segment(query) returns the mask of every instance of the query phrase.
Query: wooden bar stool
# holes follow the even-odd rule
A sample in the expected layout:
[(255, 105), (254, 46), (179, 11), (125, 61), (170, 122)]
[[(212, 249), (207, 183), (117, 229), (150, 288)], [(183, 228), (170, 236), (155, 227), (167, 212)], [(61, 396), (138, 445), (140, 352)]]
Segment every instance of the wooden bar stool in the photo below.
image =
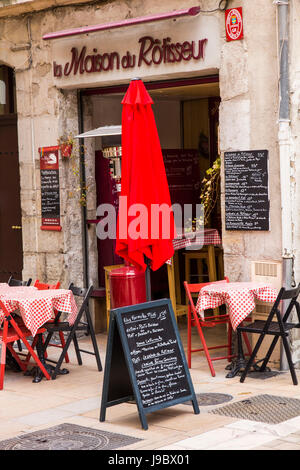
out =
[[(188, 250), (184, 252), (185, 260), (185, 280), (189, 285), (191, 282), (191, 261), (196, 259), (197, 263), (197, 267), (198, 275), (202, 276), (203, 272), (203, 261), (205, 261), (207, 266), (208, 272), (208, 281), (211, 282), (217, 281), (217, 277), (216, 254), (214, 245), (206, 245), (203, 249), (199, 250)], [(219, 309), (217, 308), (213, 310), (215, 314), (219, 314)], [(186, 304), (188, 304), (188, 298), (186, 295)], [(203, 282), (202, 278), (200, 282)], [(199, 282), (199, 279), (196, 281)]]
[(176, 273), (179, 274), (178, 265), (178, 261), (177, 257), (177, 253), (175, 252), (174, 256), (171, 261), (171, 264), (167, 264), (168, 281), (169, 289), (169, 293), (172, 305), (176, 320), (180, 316), (187, 314), (188, 310), (188, 305), (180, 305), (180, 291), (179, 293), (180, 286), (180, 282), (176, 277)]
[(198, 272), (203, 273), (202, 264), (203, 259), (206, 262), (208, 270), (208, 278), (209, 282), (217, 281), (217, 274), (215, 254), (214, 245), (208, 245), (206, 250), (189, 251), (185, 251), (184, 255), (185, 257), (185, 279), (189, 284), (191, 280), (191, 261), (196, 259), (198, 267)]

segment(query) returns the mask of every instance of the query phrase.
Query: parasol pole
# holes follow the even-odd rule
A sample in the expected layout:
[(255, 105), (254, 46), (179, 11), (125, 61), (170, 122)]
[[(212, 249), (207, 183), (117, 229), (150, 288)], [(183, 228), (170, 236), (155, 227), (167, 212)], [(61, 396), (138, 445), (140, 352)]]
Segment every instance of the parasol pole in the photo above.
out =
[(151, 301), (151, 286), (150, 267), (151, 260), (145, 255), (144, 256), (144, 260), (146, 264), (145, 276), (146, 286), (146, 299), (147, 301)]
[[(151, 295), (151, 283), (150, 266), (151, 262), (149, 258), (144, 255), (144, 259), (146, 266), (145, 274), (146, 290), (146, 299), (147, 301), (151, 301), (152, 296)], [(137, 81), (142, 79), (139, 77), (135, 77), (130, 80), (132, 81)]]

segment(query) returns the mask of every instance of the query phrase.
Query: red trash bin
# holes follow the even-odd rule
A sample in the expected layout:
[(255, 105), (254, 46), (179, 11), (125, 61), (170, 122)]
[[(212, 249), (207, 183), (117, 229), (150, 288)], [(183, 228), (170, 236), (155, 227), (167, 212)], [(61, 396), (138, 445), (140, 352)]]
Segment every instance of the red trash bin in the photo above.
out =
[(111, 309), (146, 302), (146, 289), (145, 272), (133, 266), (126, 266), (112, 270), (109, 274), (110, 292), (110, 305)]

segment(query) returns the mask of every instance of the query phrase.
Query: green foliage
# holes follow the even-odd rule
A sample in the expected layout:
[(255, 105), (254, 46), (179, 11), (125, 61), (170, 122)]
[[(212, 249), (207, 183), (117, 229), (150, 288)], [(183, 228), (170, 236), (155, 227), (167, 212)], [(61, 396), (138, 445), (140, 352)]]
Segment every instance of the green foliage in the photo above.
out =
[[(78, 201), (81, 206), (86, 206), (86, 201), (88, 186), (82, 181), (81, 176), (80, 165), (79, 161), (80, 155), (80, 145), (78, 144), (78, 140), (75, 139), (71, 133), (67, 136), (63, 136), (58, 139), (58, 145), (62, 146), (65, 145), (72, 145), (72, 150), (70, 155), (68, 158), (71, 164), (71, 170), (75, 179), (79, 182), (75, 185), (74, 190), (78, 195)], [(73, 198), (74, 194), (71, 190), (68, 197)], [(84, 146), (81, 146), (83, 150), (84, 150)]]
[(202, 185), (200, 197), (201, 202), (204, 207), (204, 226), (207, 226), (210, 216), (217, 202), (219, 196), (220, 190), (220, 179), (221, 159), (219, 156), (214, 162), (212, 166), (206, 172), (206, 177), (202, 181)]

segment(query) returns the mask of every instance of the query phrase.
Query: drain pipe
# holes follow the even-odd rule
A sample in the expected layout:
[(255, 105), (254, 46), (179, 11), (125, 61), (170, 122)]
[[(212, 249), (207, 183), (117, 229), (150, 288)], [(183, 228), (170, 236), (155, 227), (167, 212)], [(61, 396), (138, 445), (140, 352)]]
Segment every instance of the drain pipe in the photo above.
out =
[[(284, 287), (289, 288), (292, 286), (293, 260), (292, 235), (292, 213), (290, 179), (290, 173), (291, 169), (290, 164), (291, 139), (290, 130), (290, 106), (289, 97), (290, 93), (289, 86), (289, 0), (276, 0), (277, 7), (278, 21), (279, 73), (279, 123), (278, 138), (279, 146), (280, 168), (281, 206), (282, 228), (282, 282)], [(281, 345), (280, 364), (280, 370), (287, 370), (288, 366), (285, 354)]]

